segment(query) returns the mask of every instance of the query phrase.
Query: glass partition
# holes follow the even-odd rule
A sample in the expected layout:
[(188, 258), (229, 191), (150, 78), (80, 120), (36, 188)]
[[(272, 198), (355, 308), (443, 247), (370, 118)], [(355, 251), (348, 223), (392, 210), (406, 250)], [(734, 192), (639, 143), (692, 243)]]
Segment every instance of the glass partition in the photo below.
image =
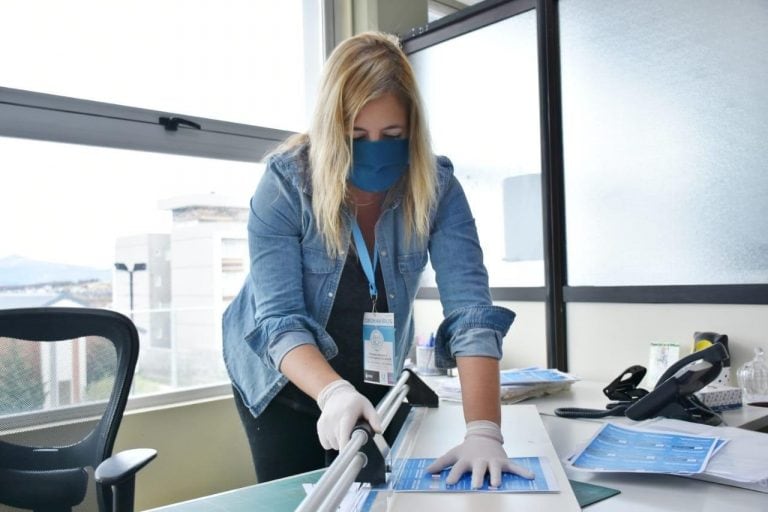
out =
[(703, 284), (768, 284), (768, 175), (764, 166), (768, 156), (768, 95), (764, 86), (768, 81), (768, 3), (760, 0), (743, 0), (738, 2), (639, 0), (615, 2), (559, 1), (562, 75), (568, 283), (573, 286), (609, 286)]
[[(535, 11), (529, 11), (410, 54), (426, 105), (435, 152), (450, 157), (475, 215), (492, 287), (520, 287), (543, 286), (541, 190), (540, 185), (540, 158), (536, 23)], [(434, 276), (427, 275), (423, 285), (434, 286)]]

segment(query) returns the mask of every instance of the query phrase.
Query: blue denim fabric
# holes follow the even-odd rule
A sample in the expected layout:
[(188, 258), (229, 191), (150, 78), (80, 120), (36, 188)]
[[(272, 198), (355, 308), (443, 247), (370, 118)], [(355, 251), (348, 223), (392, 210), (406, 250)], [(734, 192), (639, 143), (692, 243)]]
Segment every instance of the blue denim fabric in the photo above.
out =
[[(311, 208), (311, 192), (300, 151), (271, 156), (251, 203), (248, 226), (250, 257), (250, 273), (242, 289), (223, 314), (223, 345), (225, 362), (234, 385), (253, 414), (257, 417), (288, 380), (278, 370), (282, 358), (291, 350), (303, 344), (315, 344), (327, 359), (337, 356), (338, 349), (324, 328), (328, 320), (346, 257), (346, 251), (334, 259), (327, 254)], [(436, 364), (442, 368), (454, 367), (456, 356), (488, 356), (500, 359), (502, 340), (514, 318), (514, 313), (508, 309), (492, 305), (486, 271), (473, 217), (463, 191), (454, 175), (451, 162), (446, 157), (437, 157), (438, 204), (431, 217), (431, 233), (427, 243), (418, 243), (413, 237), (407, 242), (403, 228), (403, 211), (397, 194), (384, 207), (376, 228), (380, 262), (390, 311), (394, 312), (396, 333), (395, 368), (399, 374), (412, 342), (414, 333), (412, 306), (418, 289), (419, 278), (429, 259), (435, 271), (445, 319), (438, 329), (436, 339)], [(344, 210), (344, 239), (350, 240), (352, 214)]]

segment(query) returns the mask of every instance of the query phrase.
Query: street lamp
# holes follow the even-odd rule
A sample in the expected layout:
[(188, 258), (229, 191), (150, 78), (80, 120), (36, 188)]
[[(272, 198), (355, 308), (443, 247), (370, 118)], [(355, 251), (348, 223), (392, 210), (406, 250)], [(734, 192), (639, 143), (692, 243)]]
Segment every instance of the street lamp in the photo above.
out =
[(134, 301), (133, 282), (133, 276), (134, 272), (146, 270), (146, 263), (134, 263), (132, 269), (128, 269), (127, 264), (118, 262), (114, 264), (116, 270), (121, 271), (125, 271), (129, 273), (129, 299), (130, 315), (133, 320)]

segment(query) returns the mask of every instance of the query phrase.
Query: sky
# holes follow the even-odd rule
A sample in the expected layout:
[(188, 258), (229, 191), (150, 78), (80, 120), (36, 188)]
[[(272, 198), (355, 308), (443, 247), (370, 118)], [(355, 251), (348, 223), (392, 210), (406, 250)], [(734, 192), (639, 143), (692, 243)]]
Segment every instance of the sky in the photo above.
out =
[(226, 161), (124, 150), (0, 137), (0, 159), (10, 164), (2, 166), (14, 174), (14, 180), (4, 180), (6, 186), (0, 187), (0, 218), (2, 222), (2, 236), (0, 240), (0, 257), (12, 254), (40, 260), (101, 267), (111, 267), (116, 237), (148, 233), (170, 233), (171, 211), (159, 209), (159, 201), (178, 196), (213, 193), (230, 198), (246, 207), (260, 177), (263, 165), (253, 163)]
[[(10, 0), (3, 3), (3, 15), (0, 19), (0, 47), (15, 49), (0, 53), (0, 85), (7, 87), (289, 130), (304, 130), (307, 108), (305, 67), (297, 64), (305, 61), (302, 0), (226, 0), (215, 2), (200, 0), (139, 0), (125, 1), (75, 0), (70, 2)], [(215, 193), (231, 197), (246, 206), (263, 167), (259, 164), (227, 161), (0, 137), (0, 171), (4, 175), (0, 195), (0, 257), (14, 254), (48, 261), (105, 267), (112, 265), (115, 237), (152, 232), (169, 232), (170, 212), (158, 209), (158, 201), (179, 195)], [(42, 6), (47, 16), (39, 15)]]

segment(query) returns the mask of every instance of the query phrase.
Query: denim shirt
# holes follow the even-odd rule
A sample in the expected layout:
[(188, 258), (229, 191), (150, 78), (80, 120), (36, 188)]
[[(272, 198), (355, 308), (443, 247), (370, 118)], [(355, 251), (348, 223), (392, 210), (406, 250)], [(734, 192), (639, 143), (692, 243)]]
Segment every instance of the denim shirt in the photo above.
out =
[[(254, 416), (258, 416), (288, 381), (278, 370), (283, 357), (291, 350), (303, 344), (314, 344), (327, 359), (337, 356), (337, 346), (325, 330), (349, 247), (334, 258), (327, 253), (312, 210), (312, 198), (303, 149), (271, 156), (264, 174), (251, 200), (248, 227), (250, 258), (250, 273), (239, 293), (223, 314), (223, 346), (225, 363), (233, 384)], [(414, 336), (413, 307), (421, 274), (429, 259), (435, 272), (444, 318), (436, 333), (436, 364), (442, 368), (454, 367), (456, 356), (487, 356), (500, 359), (502, 340), (514, 318), (513, 311), (492, 305), (486, 271), (474, 221), (467, 200), (447, 157), (436, 157), (438, 201), (431, 214), (429, 239), (423, 242), (405, 236), (401, 194), (391, 194), (385, 203), (375, 229), (389, 310), (394, 313), (396, 337), (394, 359), (396, 375), (401, 371)], [(344, 208), (344, 240), (351, 240), (352, 213)]]

